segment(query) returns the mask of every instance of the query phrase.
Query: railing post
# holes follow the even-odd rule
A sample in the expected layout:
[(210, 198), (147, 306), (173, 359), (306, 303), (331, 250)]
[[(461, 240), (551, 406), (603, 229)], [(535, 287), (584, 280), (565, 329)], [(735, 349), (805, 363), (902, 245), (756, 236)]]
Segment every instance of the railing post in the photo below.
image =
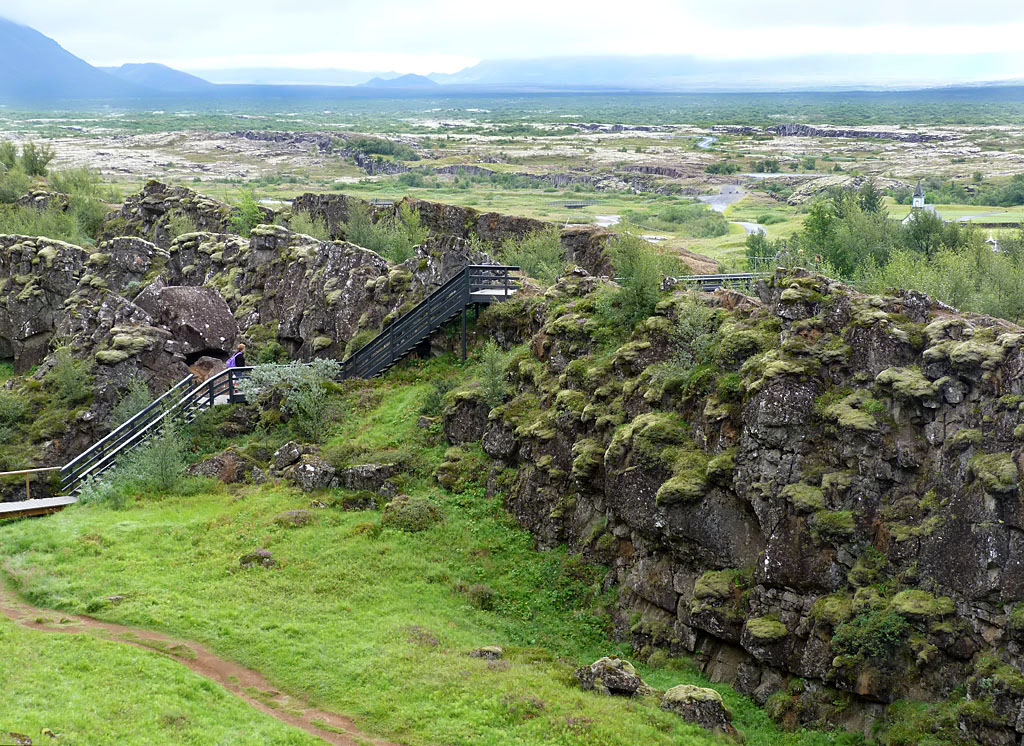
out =
[(461, 351), (462, 361), (465, 362), (467, 358), (467, 322), (466, 305), (463, 305), (461, 313)]

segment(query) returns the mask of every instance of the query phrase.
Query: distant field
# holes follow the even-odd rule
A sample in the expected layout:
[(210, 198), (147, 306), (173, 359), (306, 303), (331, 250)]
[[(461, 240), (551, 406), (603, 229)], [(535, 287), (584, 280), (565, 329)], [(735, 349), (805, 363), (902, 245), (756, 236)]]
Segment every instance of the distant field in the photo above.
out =
[[(1024, 222), (1024, 206), (1007, 207), (956, 204), (940, 204), (935, 207), (945, 220), (951, 220), (981, 223), (1004, 223), (1009, 226)], [(890, 201), (889, 211), (893, 218), (902, 220), (909, 214), (911, 207), (906, 205), (898, 205)]]

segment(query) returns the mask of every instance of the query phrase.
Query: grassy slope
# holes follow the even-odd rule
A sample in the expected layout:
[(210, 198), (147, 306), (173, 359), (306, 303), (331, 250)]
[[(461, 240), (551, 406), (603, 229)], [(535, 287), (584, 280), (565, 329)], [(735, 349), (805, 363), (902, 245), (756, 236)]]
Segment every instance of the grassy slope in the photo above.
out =
[(60, 742), (81, 746), (119, 744), (138, 746), (161, 743), (308, 746), (323, 742), (257, 711), (219, 687), (160, 654), (83, 635), (54, 634), (27, 630), (0, 616), (0, 741), (10, 730), (30, 736), (37, 744), (45, 727), (61, 736)]
[[(446, 522), (418, 535), (380, 528), (377, 513), (320, 509), (309, 526), (285, 529), (272, 520), (280, 511), (309, 507), (309, 496), (284, 488), (215, 489), (207, 494), (140, 503), (126, 512), (84, 506), (49, 518), (0, 526), (0, 560), (32, 603), (86, 612), (107, 620), (162, 630), (205, 643), (217, 653), (263, 672), (281, 690), (306, 695), (316, 706), (356, 715), (361, 727), (410, 744), (712, 744), (720, 741), (660, 710), (655, 699), (624, 701), (581, 692), (570, 675), (575, 666), (604, 654), (627, 652), (608, 640), (595, 609), (605, 602), (597, 588), (601, 575), (559, 552), (534, 553), (530, 534), (514, 526), (497, 499), (487, 499), (478, 487), (459, 495), (448, 494), (426, 477), (409, 477), (406, 491), (433, 496), (446, 507)], [(412, 454), (423, 471), (437, 464), (444, 450), (439, 433), (415, 427), (419, 403), (429, 386), (399, 382), (401, 372), (348, 394), (348, 400), (370, 402), (348, 417), (335, 438), (351, 451)], [(847, 740), (847, 736), (781, 733), (747, 700), (720, 686), (750, 744), (815, 745)], [(641, 670), (648, 682), (658, 687), (704, 682), (685, 661), (675, 661), (669, 668)], [(239, 570), (237, 557), (259, 546), (268, 547), (282, 564), (278, 570)], [(490, 643), (508, 646), (507, 666), (466, 657), (467, 650)], [(496, 592), (488, 611), (473, 603), (465, 588), (484, 583)], [(129, 599), (111, 607), (101, 598), (124, 593)], [(150, 743), (177, 743), (167, 731)], [(419, 373), (441, 374), (437, 365)]]

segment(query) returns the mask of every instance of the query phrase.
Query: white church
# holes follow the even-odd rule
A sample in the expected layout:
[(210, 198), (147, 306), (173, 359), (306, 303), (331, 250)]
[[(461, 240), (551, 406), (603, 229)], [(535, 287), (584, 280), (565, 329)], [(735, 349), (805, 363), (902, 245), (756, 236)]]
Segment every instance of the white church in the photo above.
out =
[(912, 200), (912, 207), (910, 213), (903, 219), (902, 224), (907, 224), (916, 217), (917, 214), (923, 211), (934, 215), (942, 219), (941, 215), (936, 209), (934, 205), (926, 204), (925, 199), (925, 195), (921, 180), (919, 178)]

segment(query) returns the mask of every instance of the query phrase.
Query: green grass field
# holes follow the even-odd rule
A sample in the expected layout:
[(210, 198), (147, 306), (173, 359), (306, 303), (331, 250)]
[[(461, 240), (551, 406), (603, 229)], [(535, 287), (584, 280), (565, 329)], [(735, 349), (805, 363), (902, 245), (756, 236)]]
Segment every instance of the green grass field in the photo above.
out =
[[(34, 743), (63, 743), (85, 746), (172, 744), (224, 744), (310, 746), (323, 742), (256, 710), (217, 685), (193, 673), (164, 655), (82, 634), (70, 635), (28, 630), (0, 616), (0, 742), (6, 742), (9, 730), (31, 737)], [(55, 733), (57, 741), (42, 734), (44, 728)]]
[[(605, 654), (629, 652), (608, 638), (602, 608), (613, 601), (600, 592), (601, 571), (584, 565), (562, 551), (534, 552), (531, 537), (505, 513), (500, 498), (487, 498), (478, 485), (456, 495), (445, 491), (429, 476), (447, 449), (438, 430), (416, 427), (420, 404), (430, 388), (400, 368), (383, 381), (365, 382), (345, 396), (347, 415), (326, 448), (343, 446), (354, 457), (404, 457), (414, 473), (401, 484), (406, 493), (431, 497), (444, 507), (445, 520), (426, 531), (412, 534), (381, 527), (378, 512), (319, 508), (305, 527), (284, 527), (274, 520), (282, 511), (310, 508), (310, 496), (286, 487), (213, 488), (198, 496), (139, 501), (124, 512), (85, 505), (48, 518), (0, 525), (0, 563), (27, 599), (39, 606), (83, 612), (108, 621), (153, 629), (205, 644), (217, 654), (262, 672), (279, 690), (301, 696), (322, 709), (353, 715), (361, 729), (414, 746), (555, 744), (707, 746), (721, 741), (659, 708), (656, 698), (625, 700), (580, 691), (572, 676), (573, 668)], [(857, 743), (852, 735), (780, 732), (761, 710), (726, 686), (719, 686), (751, 746)], [(671, 660), (662, 668), (639, 667), (649, 684), (663, 689), (681, 683), (708, 684), (686, 660)], [(281, 564), (278, 569), (240, 569), (238, 557), (259, 547), (268, 548)], [(469, 649), (494, 644), (506, 646), (506, 660), (497, 664), (466, 656)], [(27, 705), (0, 697), (0, 724)], [(428, 368), (414, 368), (417, 378), (451, 374), (450, 369), (432, 360)], [(82, 716), (87, 703), (79, 697), (66, 703), (65, 722)], [(127, 708), (149, 708), (146, 692), (126, 690)], [(150, 733), (148, 744), (181, 743), (171, 729)], [(470, 472), (482, 478), (484, 458), (477, 450)], [(46, 666), (30, 665), (27, 677), (46, 677)], [(127, 598), (114, 606), (103, 600), (114, 593)], [(487, 587), (486, 602), (469, 589)], [(68, 671), (66, 686), (73, 686), (78, 672)]]

